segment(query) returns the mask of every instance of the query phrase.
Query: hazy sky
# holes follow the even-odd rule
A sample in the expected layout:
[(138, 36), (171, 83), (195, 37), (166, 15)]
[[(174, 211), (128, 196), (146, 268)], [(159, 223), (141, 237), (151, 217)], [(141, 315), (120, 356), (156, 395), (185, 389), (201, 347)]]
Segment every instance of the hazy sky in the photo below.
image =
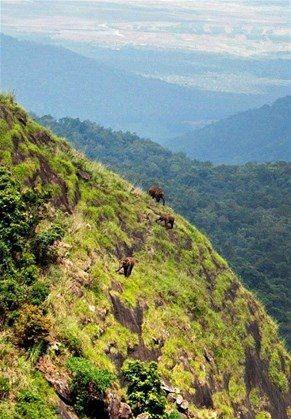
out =
[(246, 57), (251, 56), (273, 56), (277, 53), (287, 52), (290, 33), (290, 1), (250, 0), (146, 0), (2, 0), (2, 32), (21, 36), (38, 34), (60, 43), (65, 41), (83, 42), (115, 48), (131, 45), (137, 47), (186, 50), (225, 53)]

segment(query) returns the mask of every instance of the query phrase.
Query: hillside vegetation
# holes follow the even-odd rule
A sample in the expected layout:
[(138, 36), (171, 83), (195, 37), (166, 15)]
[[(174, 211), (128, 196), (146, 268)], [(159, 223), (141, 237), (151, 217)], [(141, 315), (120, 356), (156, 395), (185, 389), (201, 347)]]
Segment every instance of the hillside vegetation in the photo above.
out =
[(226, 258), (248, 287), (257, 293), (266, 306), (269, 313), (279, 321), (282, 335), (286, 338), (289, 347), (291, 347), (290, 316), (291, 299), (290, 255), (290, 230), (289, 209), (291, 204), (289, 180), (291, 167), (290, 163), (248, 164), (241, 166), (214, 166), (208, 163), (193, 162), (180, 154), (173, 154), (153, 142), (141, 139), (135, 135), (105, 129), (89, 121), (82, 122), (78, 119), (64, 118), (57, 121), (47, 116), (39, 119), (41, 123), (49, 127), (56, 133), (67, 138), (78, 148), (84, 151), (90, 158), (99, 160), (132, 182), (146, 189), (152, 184), (159, 183), (165, 188), (168, 202), (176, 210), (208, 234), (219, 251)]
[[(276, 325), (250, 293), (243, 288), (234, 273), (212, 247), (208, 239), (176, 213), (174, 230), (167, 230), (154, 222), (162, 211), (172, 212), (170, 208), (161, 207), (140, 191), (99, 164), (89, 162), (61, 139), (52, 135), (28, 117), (11, 97), (2, 96), (0, 106), (1, 125), (0, 146), (1, 273), (0, 386), (0, 418), (36, 418), (75, 417), (72, 407), (79, 417), (122, 417), (120, 410), (128, 407), (121, 398), (129, 403), (134, 414), (149, 412), (151, 418), (178, 418), (177, 408), (193, 418), (271, 418), (287, 418), (290, 360), (278, 337)], [(115, 273), (119, 258), (133, 254), (138, 261), (131, 276), (127, 278)]]
[(184, 151), (189, 157), (200, 160), (209, 161), (218, 164), (239, 164), (251, 162), (291, 161), (291, 125), (290, 121), (291, 107), (291, 96), (287, 96), (276, 100), (272, 105), (265, 105), (257, 109), (251, 109), (247, 111), (239, 113), (196, 130), (177, 139), (169, 141), (167, 145), (175, 151)]

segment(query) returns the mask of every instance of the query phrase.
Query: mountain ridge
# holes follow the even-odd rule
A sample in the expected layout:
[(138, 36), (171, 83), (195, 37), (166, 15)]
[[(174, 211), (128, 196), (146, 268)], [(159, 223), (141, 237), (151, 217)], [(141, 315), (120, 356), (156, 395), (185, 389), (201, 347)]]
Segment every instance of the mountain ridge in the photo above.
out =
[(104, 125), (119, 129), (135, 131), (142, 135), (155, 138), (166, 139), (170, 136), (177, 135), (188, 130), (185, 121), (196, 120), (211, 120), (220, 118), (228, 115), (235, 111), (246, 109), (256, 104), (262, 104), (263, 98), (257, 95), (209, 92), (197, 89), (192, 89), (164, 82), (160, 80), (147, 78), (127, 73), (80, 55), (64, 48), (39, 44), (29, 41), (19, 41), (1, 34), (1, 43), (2, 77), (1, 78), (2, 90), (15, 92), (21, 101), (30, 110), (38, 114), (45, 114), (50, 113), (56, 117), (61, 117), (69, 113), (71, 116), (95, 120), (95, 118)]
[(248, 162), (266, 162), (282, 160), (287, 161), (291, 160), (290, 134), (291, 128), (290, 124), (291, 100), (291, 96), (287, 95), (268, 105), (238, 113), (194, 131), (184, 136), (168, 142), (167, 144), (171, 149), (183, 151), (190, 157), (199, 160), (210, 161), (216, 164), (240, 164)]

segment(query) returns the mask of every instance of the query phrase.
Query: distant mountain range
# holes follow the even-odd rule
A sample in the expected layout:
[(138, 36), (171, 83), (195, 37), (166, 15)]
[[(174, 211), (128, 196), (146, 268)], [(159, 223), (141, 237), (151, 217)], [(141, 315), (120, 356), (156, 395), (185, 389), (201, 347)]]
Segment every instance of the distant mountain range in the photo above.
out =
[(185, 87), (146, 77), (142, 77), (96, 60), (88, 58), (63, 48), (26, 41), (20, 41), (5, 35), (1, 35), (1, 80), (2, 90), (14, 91), (21, 102), (29, 109), (39, 114), (51, 114), (56, 117), (67, 115), (84, 119), (90, 119), (115, 129), (131, 130), (144, 137), (150, 137), (162, 143), (165, 139), (177, 137), (187, 132), (190, 125), (198, 121), (208, 121), (221, 119), (237, 112), (261, 105), (266, 102), (266, 95), (242, 94), (214, 92)]
[(239, 164), (251, 161), (262, 162), (266, 162), (282, 160), (287, 161), (291, 161), (291, 96), (287, 96), (277, 100), (271, 105), (265, 105), (259, 108), (236, 114), (227, 118), (211, 124), (168, 142), (167, 146), (176, 151), (183, 151), (190, 157), (198, 160), (209, 161), (219, 164)]

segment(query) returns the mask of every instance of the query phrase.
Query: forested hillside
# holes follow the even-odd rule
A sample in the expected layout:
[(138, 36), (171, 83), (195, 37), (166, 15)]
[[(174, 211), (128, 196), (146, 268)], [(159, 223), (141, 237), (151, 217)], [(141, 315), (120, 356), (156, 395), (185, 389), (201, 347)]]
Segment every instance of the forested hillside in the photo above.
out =
[(282, 334), (291, 346), (290, 324), (288, 321), (290, 313), (290, 227), (289, 217), (290, 201), (290, 188), (289, 183), (291, 165), (285, 162), (265, 164), (249, 164), (241, 166), (214, 166), (209, 163), (193, 162), (181, 154), (174, 154), (147, 140), (142, 140), (138, 137), (129, 133), (113, 132), (88, 121), (82, 122), (77, 119), (64, 118), (58, 121), (48, 116), (40, 119), (41, 123), (49, 127), (56, 133), (67, 138), (78, 148), (84, 150), (90, 158), (99, 160), (134, 183), (146, 189), (154, 182), (163, 186), (167, 194), (167, 200), (173, 207), (210, 236), (215, 246), (227, 259), (246, 285), (255, 292), (265, 304), (269, 313), (279, 321)]
[(167, 146), (177, 151), (184, 151), (189, 157), (200, 160), (206, 161), (210, 161), (217, 164), (239, 164), (251, 162), (291, 161), (291, 96), (287, 96), (277, 100), (271, 105), (265, 105), (257, 109), (252, 109), (232, 116), (206, 126), (169, 142)]
[[(29, 118), (9, 95), (0, 98), (0, 211), (1, 286), (0, 311), (1, 320), (0, 337), (0, 416), (4, 418), (26, 418), (49, 419), (60, 417), (81, 418), (131, 418), (145, 412), (148, 418), (176, 419), (184, 415), (195, 418), (288, 418), (290, 358), (278, 338), (276, 326), (264, 309), (241, 284), (227, 264), (213, 249), (208, 239), (179, 215), (156, 203), (151, 198), (99, 164), (90, 162), (59, 138), (54, 136)], [(117, 274), (118, 259), (131, 255), (137, 260), (130, 278)], [(169, 231), (154, 221), (164, 210), (175, 215), (175, 228)]]

